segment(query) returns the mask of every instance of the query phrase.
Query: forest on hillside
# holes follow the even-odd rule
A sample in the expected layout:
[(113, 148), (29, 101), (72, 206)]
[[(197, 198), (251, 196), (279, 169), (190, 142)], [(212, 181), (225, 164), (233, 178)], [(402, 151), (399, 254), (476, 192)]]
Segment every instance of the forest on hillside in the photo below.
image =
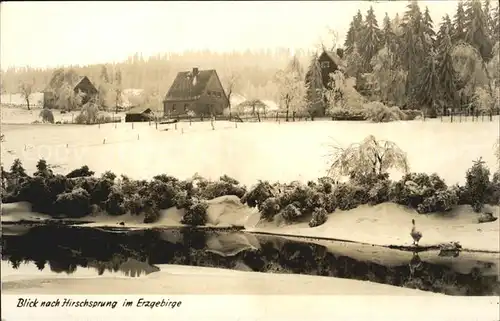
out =
[[(147, 93), (164, 97), (178, 72), (191, 70), (194, 66), (200, 69), (215, 69), (223, 80), (233, 75), (238, 75), (239, 81), (235, 92), (242, 94), (251, 99), (259, 97), (271, 99), (275, 98), (276, 87), (273, 82), (273, 75), (287, 63), (291, 56), (289, 49), (280, 48), (275, 50), (235, 52), (190, 51), (179, 53), (160, 53), (154, 56), (145, 58), (139, 53), (132, 55), (124, 62), (82, 66), (67, 66), (80, 75), (86, 75), (98, 87), (103, 83), (116, 83), (116, 75), (119, 74), (121, 78), (121, 85), (123, 89), (131, 88), (144, 89)], [(21, 68), (11, 68), (1, 72), (2, 93), (22, 93), (21, 84), (33, 84), (33, 92), (43, 91), (49, 83), (57, 68), (38, 68), (25, 67)], [(304, 65), (309, 59), (310, 52), (299, 51), (294, 53)]]
[[(253, 52), (216, 53), (208, 51), (186, 52), (182, 54), (164, 53), (146, 59), (137, 53), (122, 63), (71, 67), (78, 73), (86, 75), (98, 86), (113, 88), (141, 88), (157, 103), (161, 101), (178, 72), (189, 70), (194, 67), (216, 69), (226, 87), (249, 98), (273, 99), (288, 111), (309, 110), (322, 110), (321, 115), (331, 108), (350, 108), (354, 105), (376, 101), (388, 106), (398, 106), (404, 109), (416, 109), (424, 111), (430, 116), (456, 109), (492, 110), (498, 107), (499, 85), (499, 7), (489, 0), (466, 0), (458, 2), (455, 13), (443, 16), (440, 22), (432, 21), (429, 9), (420, 7), (418, 1), (409, 1), (406, 11), (393, 17), (376, 17), (372, 7), (365, 13), (358, 11), (351, 21), (345, 42), (333, 46), (343, 47), (346, 70), (341, 74), (332, 75), (335, 88), (329, 92), (322, 89), (316, 50), (296, 52), (292, 58), (289, 49), (281, 49)], [(33, 92), (44, 90), (56, 69), (39, 69), (26, 67), (2, 71), (2, 93), (22, 92), (31, 85)]]
[(494, 108), (494, 100), (498, 101), (499, 71), (499, 9), (488, 0), (469, 0), (458, 2), (455, 13), (452, 17), (445, 15), (437, 25), (432, 19), (428, 7), (421, 8), (417, 1), (410, 2), (402, 16), (398, 15), (391, 19), (386, 13), (380, 25), (371, 7), (364, 17), (360, 11), (351, 21), (344, 45), (347, 75), (356, 78), (356, 88), (359, 93), (371, 100), (378, 100), (386, 104), (426, 110), (430, 114), (434, 114), (444, 108), (456, 109), (473, 106), (482, 109)]

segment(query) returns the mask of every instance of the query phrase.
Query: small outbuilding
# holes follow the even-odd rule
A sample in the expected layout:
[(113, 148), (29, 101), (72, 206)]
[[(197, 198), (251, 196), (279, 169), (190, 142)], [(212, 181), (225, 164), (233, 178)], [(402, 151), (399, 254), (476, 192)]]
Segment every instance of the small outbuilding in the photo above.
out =
[(134, 107), (127, 112), (125, 118), (125, 122), (145, 122), (150, 121), (154, 119), (155, 115), (151, 108), (145, 107)]

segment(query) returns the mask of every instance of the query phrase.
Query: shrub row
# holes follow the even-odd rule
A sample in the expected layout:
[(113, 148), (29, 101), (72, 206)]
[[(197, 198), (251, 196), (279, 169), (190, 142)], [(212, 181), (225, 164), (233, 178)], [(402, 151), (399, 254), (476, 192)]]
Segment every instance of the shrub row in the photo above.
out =
[(4, 203), (26, 201), (31, 203), (33, 210), (56, 217), (63, 217), (80, 218), (95, 213), (102, 212), (111, 215), (120, 215), (128, 213), (135, 215), (144, 214), (144, 223), (151, 223), (158, 220), (160, 210), (176, 207), (180, 209), (185, 209), (185, 216), (181, 219), (183, 223), (193, 225), (202, 225), (206, 223), (207, 200), (226, 195), (235, 195), (241, 197), (246, 193), (246, 189), (234, 179), (224, 175), (218, 180), (212, 181), (196, 176), (188, 180), (181, 180), (164, 174), (155, 176), (151, 181), (141, 180), (132, 180), (125, 176), (118, 177), (111, 172), (107, 172), (99, 177), (95, 177), (93, 172), (86, 166), (73, 170), (65, 176), (53, 174), (43, 159), (38, 162), (37, 170), (31, 177), (27, 174), (19, 160), (15, 160), (9, 173), (2, 168), (2, 199)]
[(374, 122), (388, 122), (406, 120), (414, 120), (418, 117), (422, 117), (422, 112), (418, 110), (401, 110), (398, 106), (389, 107), (380, 102), (368, 102), (370, 103), (363, 104), (361, 109), (357, 110), (345, 109), (334, 109), (329, 112), (333, 120), (344, 120), (359, 121), (368, 120)]
[(286, 222), (292, 222), (308, 220), (311, 227), (319, 226), (327, 221), (327, 214), (339, 209), (345, 211), (364, 204), (374, 205), (386, 202), (393, 202), (414, 209), (419, 213), (446, 212), (461, 204), (470, 204), (476, 212), (480, 212), (484, 204), (500, 204), (500, 173), (495, 173), (490, 181), (490, 172), (480, 159), (466, 172), (466, 186), (448, 186), (437, 174), (411, 173), (404, 176), (398, 181), (391, 181), (387, 174), (358, 176), (352, 175), (348, 181), (340, 183), (326, 177), (305, 184), (298, 182), (283, 184), (260, 181), (248, 191), (236, 180), (225, 175), (213, 182), (197, 175), (187, 180), (181, 180), (164, 174), (155, 176), (151, 181), (141, 180), (133, 180), (123, 175), (119, 178), (109, 171), (98, 177), (86, 166), (73, 170), (65, 176), (54, 174), (44, 160), (40, 160), (37, 165), (37, 171), (31, 177), (27, 174), (19, 160), (15, 160), (9, 172), (5, 172), (2, 166), (2, 198), (4, 203), (26, 201), (32, 204), (33, 210), (57, 217), (65, 216), (75, 218), (102, 211), (110, 215), (121, 215), (127, 213), (135, 215), (144, 214), (144, 223), (152, 223), (159, 219), (159, 210), (175, 207), (186, 210), (181, 223), (192, 225), (204, 225), (207, 220), (207, 200), (226, 195), (237, 195), (243, 203), (251, 207), (257, 207), (263, 219), (272, 220), (278, 216)]
[(312, 227), (322, 225), (327, 219), (327, 213), (333, 213), (336, 209), (349, 210), (365, 204), (375, 205), (387, 202), (393, 202), (414, 209), (420, 214), (448, 212), (458, 205), (471, 204), (475, 212), (480, 212), (485, 204), (500, 205), (500, 175), (497, 171), (490, 180), (490, 172), (480, 159), (466, 172), (466, 186), (448, 186), (437, 174), (411, 173), (405, 175), (398, 181), (391, 181), (387, 174), (379, 175), (353, 176), (346, 182), (339, 183), (327, 178), (321, 178), (316, 182), (310, 182), (306, 185), (296, 182), (289, 184), (271, 184), (266, 181), (259, 181), (241, 200), (249, 206), (258, 208), (263, 219), (272, 220), (278, 215), (288, 222), (297, 221), (311, 217), (308, 225)]

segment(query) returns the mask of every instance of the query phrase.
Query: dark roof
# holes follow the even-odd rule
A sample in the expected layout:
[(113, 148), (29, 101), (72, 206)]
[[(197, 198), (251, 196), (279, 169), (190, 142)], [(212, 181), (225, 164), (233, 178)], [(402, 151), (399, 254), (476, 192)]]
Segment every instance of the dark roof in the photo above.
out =
[[(71, 88), (75, 88), (83, 79), (88, 78), (87, 76), (83, 76), (79, 75), (72, 69), (67, 70), (59, 69), (54, 72), (50, 81), (44, 91), (49, 91), (49, 92), (62, 87), (64, 84), (68, 84)], [(89, 78), (89, 82), (92, 83)]]
[(126, 114), (137, 114), (150, 113), (152, 112), (151, 108), (147, 107), (137, 106), (139, 107), (134, 107), (129, 110)]
[(340, 68), (338, 69), (345, 68), (345, 63), (336, 53), (332, 51), (324, 50), (324, 53)]
[(79, 77), (75, 77), (75, 79), (74, 79), (70, 82), (70, 86), (73, 88), (74, 88), (85, 78), (87, 77), (85, 76), (77, 76)]
[(165, 97), (165, 101), (193, 100), (195, 100), (199, 98), (205, 89), (212, 75), (216, 74), (216, 70), (210, 69), (212, 70), (199, 70), (197, 76), (195, 77), (195, 81), (193, 81), (193, 75), (192, 71), (186, 72), (179, 72), (176, 77), (172, 85), (167, 93)]

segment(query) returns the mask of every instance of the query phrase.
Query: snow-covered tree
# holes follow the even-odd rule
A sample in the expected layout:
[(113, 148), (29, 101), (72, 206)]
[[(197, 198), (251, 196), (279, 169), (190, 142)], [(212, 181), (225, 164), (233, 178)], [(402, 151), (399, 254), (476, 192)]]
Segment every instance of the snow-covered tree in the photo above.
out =
[(318, 62), (318, 58), (317, 54), (312, 55), (309, 67), (305, 77), (306, 93), (306, 108), (312, 119), (316, 116), (322, 116), (325, 114), (323, 90), (323, 85), (322, 78), (321, 69)]
[(331, 163), (328, 175), (336, 178), (344, 176), (360, 176), (374, 174), (378, 175), (387, 173), (388, 170), (392, 168), (400, 170), (404, 173), (409, 172), (409, 165), (406, 154), (392, 141), (377, 140), (372, 134), (364, 139), (361, 143), (352, 144), (345, 148), (336, 145), (332, 146), (332, 150), (329, 156)]
[(278, 93), (280, 105), (285, 108), (286, 112), (286, 121), (289, 121), (290, 112), (296, 112), (305, 107), (306, 88), (304, 79), (299, 76), (298, 72), (291, 70), (284, 69), (277, 72), (275, 76), (275, 81), (278, 87)]

